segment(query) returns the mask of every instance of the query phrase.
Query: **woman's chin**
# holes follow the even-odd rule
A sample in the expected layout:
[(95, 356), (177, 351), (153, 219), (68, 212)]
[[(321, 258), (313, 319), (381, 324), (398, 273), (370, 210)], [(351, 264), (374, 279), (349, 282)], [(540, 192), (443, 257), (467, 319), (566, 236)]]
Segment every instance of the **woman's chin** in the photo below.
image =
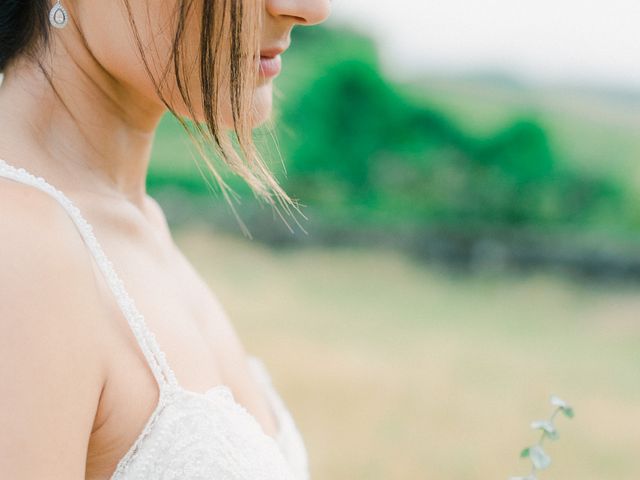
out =
[(255, 128), (270, 118), (272, 112), (273, 96), (273, 86), (271, 80), (267, 80), (256, 87), (254, 94), (252, 118), (252, 124)]
[[(258, 127), (266, 121), (270, 119), (272, 113), (273, 95), (273, 87), (271, 79), (262, 79), (261, 83), (255, 87), (253, 94), (253, 101), (249, 120), (249, 124), (254, 128)], [(222, 109), (222, 127), (229, 130), (233, 129), (233, 122), (231, 110), (231, 105), (227, 104)], [(204, 114), (198, 111), (196, 118), (193, 119), (185, 106), (177, 109), (178, 116), (179, 115), (201, 123), (206, 121)]]

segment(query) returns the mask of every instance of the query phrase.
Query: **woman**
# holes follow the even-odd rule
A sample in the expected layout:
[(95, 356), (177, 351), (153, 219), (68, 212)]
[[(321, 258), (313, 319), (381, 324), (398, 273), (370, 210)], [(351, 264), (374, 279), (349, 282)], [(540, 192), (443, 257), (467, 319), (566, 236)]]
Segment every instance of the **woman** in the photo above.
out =
[[(217, 148), (233, 171), (243, 176), (259, 197), (284, 208), (294, 204), (279, 187), (250, 143), (251, 129), (269, 119), (273, 78), (278, 72), (279, 54), (289, 46), (291, 29), (296, 25), (315, 25), (327, 19), (330, 0), (130, 0), (106, 1), (84, 0), (3, 0), (0, 4), (0, 69), (5, 73), (0, 92), (0, 398), (0, 479), (295, 479), (308, 477), (305, 448), (293, 421), (271, 384), (260, 360), (247, 354), (217, 299), (174, 244), (161, 208), (144, 190), (154, 132), (164, 111), (202, 122), (206, 128), (190, 132), (204, 153), (209, 145)], [(231, 150), (228, 132), (236, 133), (242, 156)]]

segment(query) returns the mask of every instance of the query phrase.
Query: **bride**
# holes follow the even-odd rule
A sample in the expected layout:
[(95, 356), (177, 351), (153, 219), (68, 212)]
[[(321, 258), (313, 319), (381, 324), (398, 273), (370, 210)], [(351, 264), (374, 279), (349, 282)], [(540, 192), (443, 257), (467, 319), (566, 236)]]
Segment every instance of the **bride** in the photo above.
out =
[[(292, 417), (272, 385), (263, 362), (247, 353), (219, 302), (173, 242), (162, 210), (144, 188), (155, 129), (167, 109), (181, 120), (214, 175), (218, 174), (205, 157), (212, 146), (232, 170), (243, 177), (259, 198), (288, 213), (295, 203), (280, 187), (251, 143), (251, 130), (270, 118), (273, 79), (281, 67), (279, 54), (287, 48), (294, 25), (316, 25), (329, 17), (329, 0), (113, 0), (4, 1), (0, 10), (0, 69), (5, 75), (0, 91), (0, 437), (0, 479), (157, 479), (276, 480), (309, 478), (306, 450)], [(229, 132), (236, 134), (240, 152), (230, 143)], [(229, 200), (224, 182), (218, 177), (222, 191)]]

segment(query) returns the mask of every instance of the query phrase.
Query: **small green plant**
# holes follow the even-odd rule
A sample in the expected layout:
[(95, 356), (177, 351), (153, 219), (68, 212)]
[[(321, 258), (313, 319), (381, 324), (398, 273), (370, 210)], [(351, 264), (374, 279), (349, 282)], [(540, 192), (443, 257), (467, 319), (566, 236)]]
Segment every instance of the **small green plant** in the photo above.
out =
[(541, 431), (541, 435), (537, 443), (522, 450), (521, 457), (530, 459), (532, 464), (531, 472), (526, 476), (510, 477), (510, 480), (538, 480), (538, 471), (548, 468), (551, 463), (551, 458), (542, 447), (543, 441), (547, 438), (554, 440), (558, 439), (559, 435), (554, 422), (556, 415), (561, 412), (568, 418), (572, 418), (574, 414), (573, 408), (568, 405), (565, 401), (552, 394), (550, 401), (552, 405), (556, 407), (549, 419), (543, 420), (537, 420), (531, 423), (531, 428)]

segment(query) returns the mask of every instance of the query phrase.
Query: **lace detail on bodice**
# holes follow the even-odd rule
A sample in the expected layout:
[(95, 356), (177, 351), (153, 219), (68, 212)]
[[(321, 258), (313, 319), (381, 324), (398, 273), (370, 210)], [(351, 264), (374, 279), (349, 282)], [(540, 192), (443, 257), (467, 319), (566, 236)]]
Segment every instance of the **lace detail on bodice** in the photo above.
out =
[(224, 386), (211, 388), (206, 394), (199, 394), (180, 389), (174, 390), (151, 419), (152, 427), (144, 439), (120, 465), (112, 478), (177, 480), (181, 479), (202, 480), (216, 479), (289, 480), (295, 478), (291, 469), (284, 460), (276, 442), (262, 430), (257, 421), (235, 400), (229, 389)]
[(263, 388), (278, 425), (278, 431), (275, 439), (266, 434), (253, 415), (235, 400), (231, 389), (223, 384), (214, 386), (203, 394), (189, 391), (181, 387), (163, 389), (158, 404), (138, 438), (120, 461), (110, 480), (158, 479), (169, 480), (179, 479), (196, 480), (204, 479), (239, 480), (309, 480), (307, 451), (294, 421), (279, 395), (271, 383), (271, 379), (262, 361), (254, 356), (248, 356), (249, 364), (253, 374)]
[(95, 236), (92, 227), (83, 217), (80, 211), (67, 196), (40, 177), (36, 177), (22, 168), (16, 168), (0, 158), (0, 175), (35, 187), (47, 193), (57, 200), (69, 214), (96, 261), (129, 325), (159, 386), (159, 398), (158, 403), (136, 440), (118, 463), (110, 480), (309, 480), (307, 455), (303, 440), (288, 410), (272, 384), (270, 376), (261, 360), (253, 356), (248, 357), (251, 372), (260, 384), (278, 424), (278, 432), (275, 438), (266, 434), (254, 416), (236, 401), (230, 388), (223, 384), (212, 387), (205, 393), (190, 392), (179, 384), (156, 340)]

